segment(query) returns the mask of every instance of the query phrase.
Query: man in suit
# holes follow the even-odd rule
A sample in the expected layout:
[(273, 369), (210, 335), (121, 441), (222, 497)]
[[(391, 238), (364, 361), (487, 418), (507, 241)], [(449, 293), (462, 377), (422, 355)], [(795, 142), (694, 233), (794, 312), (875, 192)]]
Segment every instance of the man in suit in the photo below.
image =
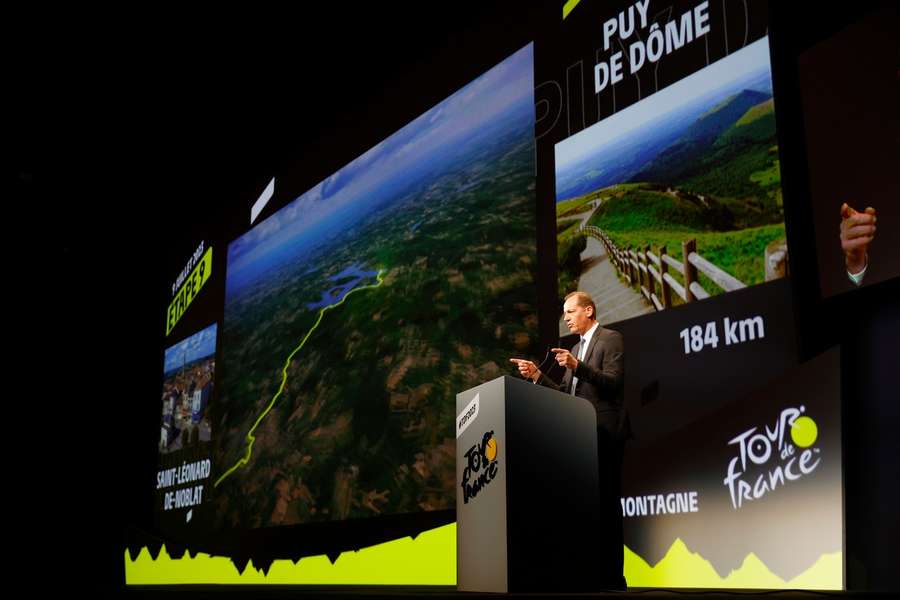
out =
[(567, 295), (564, 302), (563, 317), (569, 329), (581, 337), (572, 349), (552, 348), (556, 361), (567, 370), (561, 382), (557, 384), (543, 373), (534, 362), (522, 359), (511, 359), (518, 367), (520, 374), (536, 383), (589, 400), (596, 408), (597, 420), (601, 531), (598, 536), (599, 566), (599, 582), (603, 587), (624, 590), (626, 585), (623, 575), (623, 544), (621, 498), (621, 469), (625, 440), (630, 432), (623, 401), (624, 361), (623, 339), (620, 333), (600, 326), (596, 319), (596, 305), (588, 293), (577, 291)]

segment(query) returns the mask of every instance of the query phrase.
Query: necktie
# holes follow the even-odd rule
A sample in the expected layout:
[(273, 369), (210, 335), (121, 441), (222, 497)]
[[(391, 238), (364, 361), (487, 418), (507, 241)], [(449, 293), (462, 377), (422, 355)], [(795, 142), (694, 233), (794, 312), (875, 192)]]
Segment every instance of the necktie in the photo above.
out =
[[(580, 363), (583, 359), (584, 355), (586, 351), (586, 345), (584, 336), (581, 336), (580, 338), (578, 354), (576, 358)], [(576, 388), (578, 382), (578, 378), (573, 375), (570, 394), (571, 393), (574, 397)]]

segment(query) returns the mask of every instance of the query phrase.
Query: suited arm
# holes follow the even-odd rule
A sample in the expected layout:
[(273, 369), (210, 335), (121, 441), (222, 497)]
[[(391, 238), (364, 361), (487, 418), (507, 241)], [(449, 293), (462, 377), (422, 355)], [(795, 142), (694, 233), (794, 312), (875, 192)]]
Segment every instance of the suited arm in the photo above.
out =
[(548, 377), (541, 371), (539, 377), (536, 383), (549, 388), (559, 391), (563, 391), (563, 385), (556, 384), (553, 380)]
[(611, 399), (617, 395), (623, 384), (624, 372), (624, 347), (622, 334), (613, 330), (607, 338), (603, 340), (605, 346), (601, 365), (597, 366), (581, 360), (575, 370), (575, 376), (581, 381), (587, 381), (596, 386), (606, 398)]

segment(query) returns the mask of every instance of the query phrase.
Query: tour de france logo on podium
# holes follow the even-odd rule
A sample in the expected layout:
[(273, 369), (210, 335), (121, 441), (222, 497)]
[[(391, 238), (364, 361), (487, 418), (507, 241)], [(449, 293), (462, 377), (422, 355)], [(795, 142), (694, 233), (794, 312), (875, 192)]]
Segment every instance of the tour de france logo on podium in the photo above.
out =
[(465, 456), (467, 463), (462, 476), (463, 502), (467, 504), (470, 499), (474, 499), (478, 494), (482, 490), (496, 478), (499, 468), (498, 460), (499, 446), (493, 430), (483, 433), (481, 442), (473, 445), (466, 451)]

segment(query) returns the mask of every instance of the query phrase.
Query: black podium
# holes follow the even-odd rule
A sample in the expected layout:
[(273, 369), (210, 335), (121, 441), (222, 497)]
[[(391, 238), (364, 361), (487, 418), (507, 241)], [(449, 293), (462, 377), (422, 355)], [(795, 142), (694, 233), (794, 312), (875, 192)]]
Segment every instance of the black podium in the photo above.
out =
[(592, 548), (596, 545), (597, 536), (603, 535), (596, 514), (599, 499), (595, 410), (589, 401), (505, 375), (456, 395), (457, 518), (457, 588), (461, 591), (498, 592), (573, 591), (594, 591), (600, 587), (595, 580), (598, 567)]

